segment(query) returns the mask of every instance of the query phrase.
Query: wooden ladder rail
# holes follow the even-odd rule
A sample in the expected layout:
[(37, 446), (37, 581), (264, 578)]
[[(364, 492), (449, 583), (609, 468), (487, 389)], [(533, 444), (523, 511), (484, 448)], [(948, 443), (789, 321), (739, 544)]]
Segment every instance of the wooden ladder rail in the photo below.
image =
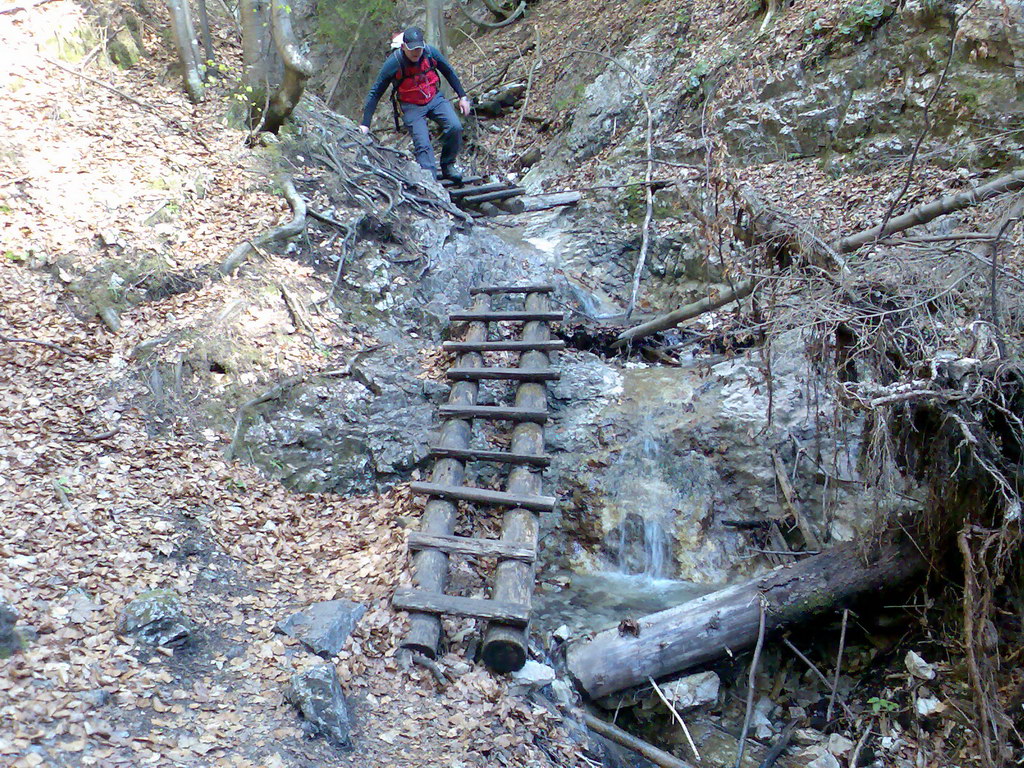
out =
[[(446, 552), (436, 549), (422, 549), (413, 556), (414, 583), (420, 590), (441, 595), (446, 592), (449, 575), (449, 557)], [(441, 616), (435, 613), (409, 612), (410, 627), (402, 646), (436, 659), (441, 637)], [(456, 503), (438, 498), (430, 498), (425, 507), (420, 528), (422, 533), (439, 536), (451, 536), (455, 529), (457, 508)], [(437, 444), (443, 448), (469, 449), (473, 422), (463, 419), (453, 418), (445, 421)], [(447, 485), (459, 486), (465, 483), (465, 463), (455, 458), (440, 458), (435, 461), (431, 477), (432, 482)], [(450, 405), (475, 405), (479, 388), (478, 381), (458, 381), (453, 383), (448, 401)], [(488, 338), (488, 323), (481, 320), (469, 323), (466, 341), (483, 342)], [(458, 358), (458, 365), (463, 368), (482, 367), (484, 358), (480, 352), (465, 352)], [(474, 304), (474, 312), (486, 312), (490, 304), (489, 295), (479, 294)]]
[[(525, 627), (490, 621), (485, 631), (481, 656), (488, 667), (497, 672), (505, 672), (520, 669), (527, 659), (527, 637)], [(532, 604), (535, 575), (535, 561), (499, 559), (496, 567), (491, 599), (528, 606)], [(536, 550), (538, 541), (538, 522), (536, 513), (522, 508), (512, 508), (503, 514), (501, 542)], [(544, 426), (538, 423), (524, 422), (515, 425), (509, 452), (540, 455), (544, 453)], [(506, 492), (534, 496), (542, 495), (542, 471), (528, 465), (512, 467), (506, 486)], [(547, 394), (545, 382), (523, 382), (517, 387), (515, 407), (542, 411), (547, 409)], [(550, 324), (547, 320), (528, 321), (523, 327), (522, 340), (526, 342), (550, 341)], [(520, 368), (547, 369), (551, 363), (549, 354), (539, 349), (522, 352), (519, 364)], [(527, 312), (543, 313), (550, 307), (546, 292), (526, 293), (525, 308)]]

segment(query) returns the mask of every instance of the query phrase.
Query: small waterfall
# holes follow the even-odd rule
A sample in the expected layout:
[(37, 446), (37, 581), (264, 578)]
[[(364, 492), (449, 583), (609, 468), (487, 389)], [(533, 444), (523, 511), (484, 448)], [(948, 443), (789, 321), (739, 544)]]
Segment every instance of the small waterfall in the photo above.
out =
[(650, 435), (646, 419), (641, 421), (636, 437), (626, 446), (611, 471), (607, 488), (612, 507), (608, 511), (610, 519), (617, 519), (617, 539), (616, 543), (618, 571), (625, 574), (640, 575), (653, 579), (673, 578), (674, 572), (672, 528), (681, 500), (678, 487), (680, 479), (669, 477), (662, 448)]

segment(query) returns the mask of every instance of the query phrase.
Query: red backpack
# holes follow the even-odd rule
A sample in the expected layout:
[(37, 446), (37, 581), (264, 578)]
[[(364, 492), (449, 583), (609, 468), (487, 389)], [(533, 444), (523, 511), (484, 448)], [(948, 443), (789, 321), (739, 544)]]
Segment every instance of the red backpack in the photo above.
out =
[(421, 106), (430, 102), (438, 92), (440, 78), (436, 70), (436, 61), (424, 52), (417, 62), (409, 62), (400, 48), (395, 54), (399, 59), (399, 67), (394, 79), (394, 92), (398, 100), (404, 102)]

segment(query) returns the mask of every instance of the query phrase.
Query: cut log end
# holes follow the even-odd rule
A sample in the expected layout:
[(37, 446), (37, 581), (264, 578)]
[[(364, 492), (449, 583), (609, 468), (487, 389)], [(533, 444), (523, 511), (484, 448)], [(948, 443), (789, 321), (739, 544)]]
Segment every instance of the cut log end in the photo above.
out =
[(526, 648), (521, 638), (517, 639), (507, 637), (493, 639), (485, 644), (481, 654), (483, 660), (489, 669), (498, 673), (505, 673), (519, 670), (524, 666), (526, 659)]

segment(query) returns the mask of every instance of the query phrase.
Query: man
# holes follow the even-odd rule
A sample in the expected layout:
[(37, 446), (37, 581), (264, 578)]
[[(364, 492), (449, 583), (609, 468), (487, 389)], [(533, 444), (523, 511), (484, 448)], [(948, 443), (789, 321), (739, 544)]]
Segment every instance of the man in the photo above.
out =
[[(462, 182), (462, 175), (454, 166), (455, 159), (461, 147), (462, 125), (452, 105), (439, 90), (440, 71), (460, 98), (458, 103), (463, 116), (470, 115), (471, 104), (457, 76), (443, 55), (434, 46), (425, 46), (423, 32), (419, 27), (411, 27), (403, 33), (401, 47), (385, 61), (365, 103), (360, 128), (364, 134), (369, 133), (371, 121), (379, 100), (388, 86), (394, 83), (406, 126), (412, 134), (416, 162), (437, 178), (449, 179), (457, 183)], [(442, 128), (442, 150), (439, 173), (426, 122), (428, 116)]]

